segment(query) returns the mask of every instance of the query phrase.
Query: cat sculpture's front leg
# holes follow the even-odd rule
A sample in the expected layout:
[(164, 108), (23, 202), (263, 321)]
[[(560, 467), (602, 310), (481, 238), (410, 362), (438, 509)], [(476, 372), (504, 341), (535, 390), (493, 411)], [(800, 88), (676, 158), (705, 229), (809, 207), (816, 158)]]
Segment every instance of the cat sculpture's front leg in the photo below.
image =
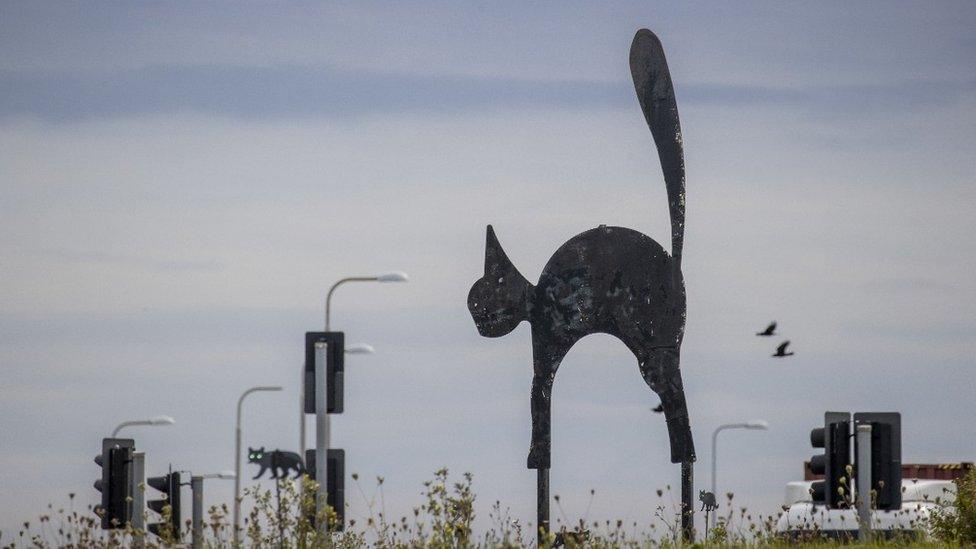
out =
[(267, 470), (267, 466), (262, 464), (261, 466), (260, 464), (260, 469), (257, 474), (252, 480), (256, 480), (260, 478)]
[(527, 463), (528, 469), (549, 469), (551, 462), (551, 400), (554, 377), (561, 361), (571, 345), (558, 341), (553, 342), (550, 334), (539, 334), (533, 328), (533, 350), (534, 372), (531, 395), (532, 437)]

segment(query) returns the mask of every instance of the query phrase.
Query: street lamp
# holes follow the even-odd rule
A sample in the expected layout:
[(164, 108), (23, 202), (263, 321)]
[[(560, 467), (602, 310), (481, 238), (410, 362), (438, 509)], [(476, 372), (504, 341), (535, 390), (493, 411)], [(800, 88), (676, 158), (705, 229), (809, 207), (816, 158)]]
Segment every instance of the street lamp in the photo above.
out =
[(159, 415), (145, 420), (135, 420), (122, 422), (112, 432), (111, 438), (115, 438), (119, 431), (125, 427), (134, 426), (156, 426), (171, 425), (175, 424), (175, 420), (171, 417), (166, 415)]
[[(330, 312), (332, 295), (339, 286), (348, 282), (379, 282), (383, 283), (394, 282), (409, 282), (409, 276), (404, 271), (392, 271), (371, 276), (362, 276), (346, 277), (339, 280), (332, 285), (327, 293), (325, 304), (325, 332), (330, 331)], [(305, 381), (305, 368), (303, 364), (299, 380), (300, 438), (299, 450), (301, 457), (305, 459), (306, 445)], [(345, 352), (349, 354), (371, 354), (374, 350), (372, 346), (364, 344), (349, 346)]]
[(713, 433), (712, 438), (712, 493), (716, 494), (716, 474), (717, 452), (717, 437), (720, 431), (728, 429), (768, 430), (769, 426), (768, 422), (764, 420), (753, 420), (746, 422), (720, 425)]
[(325, 308), (325, 331), (330, 331), (330, 307), (332, 295), (337, 288), (344, 283), (357, 281), (362, 282), (409, 282), (409, 277), (405, 272), (399, 271), (393, 271), (373, 276), (349, 277), (341, 279), (332, 285), (327, 294)]
[(277, 386), (255, 386), (245, 391), (239, 398), (237, 405), (235, 439), (235, 462), (234, 479), (235, 483), (233, 537), (234, 547), (239, 547), (240, 495), (241, 447), (241, 421), (242, 405), (245, 397), (254, 392), (263, 391), (281, 391), (283, 387)]

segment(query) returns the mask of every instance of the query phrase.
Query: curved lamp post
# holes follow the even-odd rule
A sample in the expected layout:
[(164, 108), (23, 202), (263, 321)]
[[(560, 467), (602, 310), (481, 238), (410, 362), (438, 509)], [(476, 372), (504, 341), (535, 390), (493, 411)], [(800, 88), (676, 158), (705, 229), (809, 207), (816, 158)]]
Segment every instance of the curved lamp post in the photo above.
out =
[[(339, 280), (332, 285), (328, 291), (325, 302), (325, 331), (330, 331), (330, 318), (331, 300), (334, 292), (340, 285), (350, 282), (409, 282), (409, 276), (404, 271), (392, 271), (378, 275), (346, 277)], [(304, 365), (303, 363), (299, 383), (300, 432), (300, 442), (299, 447), (300, 455), (304, 460), (306, 448), (306, 424), (304, 382)], [(347, 347), (345, 351), (348, 354), (370, 354), (375, 351), (372, 346), (365, 344), (360, 344)]]
[(327, 294), (325, 306), (325, 331), (330, 331), (330, 311), (331, 299), (334, 292), (340, 285), (349, 282), (409, 282), (409, 277), (405, 272), (399, 271), (393, 271), (374, 276), (356, 277), (348, 277), (341, 279), (332, 285)]
[(728, 429), (768, 430), (769, 425), (767, 421), (763, 420), (753, 420), (746, 422), (720, 425), (713, 433), (712, 438), (712, 493), (716, 494), (716, 474), (717, 452), (717, 437), (720, 431)]
[(156, 426), (171, 425), (175, 424), (175, 420), (171, 416), (163, 415), (159, 415), (145, 420), (135, 420), (122, 422), (112, 432), (111, 437), (115, 438), (119, 431), (125, 427), (136, 426)]
[(235, 483), (234, 506), (233, 539), (234, 547), (240, 547), (239, 533), (240, 513), (240, 493), (241, 449), (241, 421), (242, 405), (245, 397), (254, 392), (265, 391), (281, 391), (283, 387), (277, 386), (255, 386), (245, 391), (239, 398), (237, 405), (235, 439), (235, 462), (234, 479)]

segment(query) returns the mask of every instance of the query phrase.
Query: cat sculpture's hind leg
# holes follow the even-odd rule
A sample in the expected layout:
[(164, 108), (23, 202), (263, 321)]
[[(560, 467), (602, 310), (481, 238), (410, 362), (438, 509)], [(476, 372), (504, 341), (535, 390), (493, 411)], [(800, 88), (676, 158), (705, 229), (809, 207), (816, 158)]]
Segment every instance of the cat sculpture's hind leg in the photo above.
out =
[(674, 463), (695, 462), (695, 453), (679, 366), (679, 351), (677, 347), (652, 347), (639, 350), (638, 358), (641, 375), (647, 384), (660, 398), (667, 424), (671, 451), (671, 461)]
[(555, 374), (562, 359), (571, 345), (561, 342), (543, 341), (533, 330), (533, 347), (534, 373), (531, 394), (532, 438), (527, 463), (528, 469), (550, 469), (551, 457), (551, 406), (552, 388)]

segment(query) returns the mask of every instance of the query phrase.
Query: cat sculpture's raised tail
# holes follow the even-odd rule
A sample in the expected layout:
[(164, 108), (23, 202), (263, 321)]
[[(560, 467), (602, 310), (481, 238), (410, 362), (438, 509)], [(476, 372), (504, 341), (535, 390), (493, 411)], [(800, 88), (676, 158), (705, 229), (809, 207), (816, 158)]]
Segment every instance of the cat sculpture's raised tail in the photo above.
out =
[(676, 269), (680, 269), (682, 253), (685, 218), (685, 172), (682, 135), (673, 85), (661, 42), (655, 34), (645, 28), (635, 34), (630, 51), (630, 67), (638, 100), (655, 142), (666, 186), (672, 234), (672, 247), (671, 254), (674, 259)]

